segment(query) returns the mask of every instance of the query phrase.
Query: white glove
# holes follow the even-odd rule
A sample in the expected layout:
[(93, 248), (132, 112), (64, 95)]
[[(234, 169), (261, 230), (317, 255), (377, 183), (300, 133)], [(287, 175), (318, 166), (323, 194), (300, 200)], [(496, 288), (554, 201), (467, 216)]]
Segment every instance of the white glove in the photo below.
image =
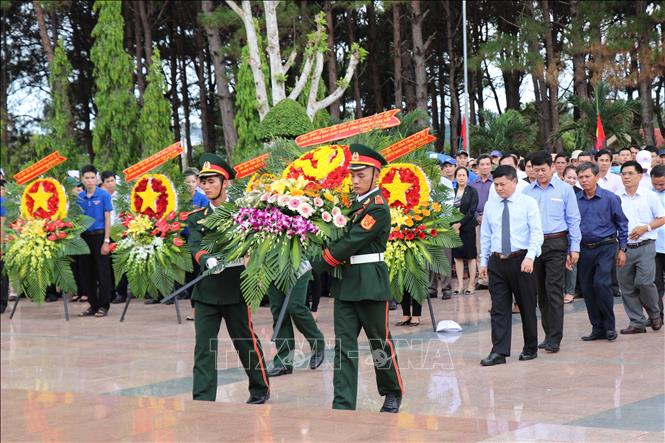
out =
[[(217, 267), (219, 264), (218, 260), (214, 257), (211, 257), (206, 260), (206, 266), (208, 269), (212, 269)], [(215, 272), (214, 273), (214, 274), (218, 274), (221, 273), (223, 269), (221, 269)]]

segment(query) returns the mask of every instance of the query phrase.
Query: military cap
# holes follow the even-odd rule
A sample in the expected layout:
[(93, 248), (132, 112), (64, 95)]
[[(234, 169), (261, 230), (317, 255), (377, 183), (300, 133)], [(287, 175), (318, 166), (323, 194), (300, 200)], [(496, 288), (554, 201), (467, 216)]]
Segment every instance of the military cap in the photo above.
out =
[(199, 161), (201, 166), (199, 177), (207, 177), (215, 175), (220, 175), (226, 179), (231, 180), (235, 178), (236, 174), (235, 170), (225, 161), (218, 155), (210, 153), (206, 153), (201, 156)]
[(381, 167), (389, 164), (381, 154), (367, 146), (360, 144), (352, 144), (349, 146), (352, 157), (349, 168), (351, 171), (363, 169), (367, 167), (373, 167), (377, 169), (381, 169)]

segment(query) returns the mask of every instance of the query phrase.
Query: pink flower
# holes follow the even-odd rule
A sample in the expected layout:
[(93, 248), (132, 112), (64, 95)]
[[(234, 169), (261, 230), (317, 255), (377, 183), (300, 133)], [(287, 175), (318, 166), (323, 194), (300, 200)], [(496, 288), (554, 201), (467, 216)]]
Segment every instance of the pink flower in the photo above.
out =
[(265, 193), (261, 195), (260, 200), (263, 202), (267, 202), (270, 196), (270, 194), (269, 193)]
[(347, 220), (345, 216), (341, 214), (338, 214), (334, 216), (333, 223), (336, 227), (341, 228), (346, 226), (347, 222)]
[(341, 209), (338, 207), (334, 207), (332, 210), (332, 214), (333, 216), (337, 216), (341, 214)]
[(321, 207), (324, 205), (324, 201), (321, 198), (317, 197), (313, 199), (314, 206), (317, 207)]
[(294, 197), (290, 199), (288, 204), (288, 208), (294, 211), (296, 211), (300, 205), (301, 203), (300, 199)]
[(297, 210), (299, 214), (305, 218), (309, 218), (313, 213), (314, 209), (310, 204), (306, 203), (301, 203), (298, 208)]
[(325, 211), (322, 214), (322, 218), (324, 222), (328, 223), (332, 221), (332, 216), (329, 212)]
[(283, 207), (288, 205), (290, 199), (288, 195), (280, 195), (277, 200), (278, 205)]
[(175, 237), (173, 240), (173, 244), (178, 247), (180, 247), (184, 245), (184, 240), (178, 237)]

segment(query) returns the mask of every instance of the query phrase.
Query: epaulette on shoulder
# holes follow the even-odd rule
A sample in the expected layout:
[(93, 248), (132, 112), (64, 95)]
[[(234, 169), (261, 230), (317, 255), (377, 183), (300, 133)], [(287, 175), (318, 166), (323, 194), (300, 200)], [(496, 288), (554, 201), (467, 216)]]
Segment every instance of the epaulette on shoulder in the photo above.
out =
[(377, 205), (382, 205), (384, 204), (384, 200), (382, 195), (377, 195), (376, 197), (375, 195), (374, 203)]

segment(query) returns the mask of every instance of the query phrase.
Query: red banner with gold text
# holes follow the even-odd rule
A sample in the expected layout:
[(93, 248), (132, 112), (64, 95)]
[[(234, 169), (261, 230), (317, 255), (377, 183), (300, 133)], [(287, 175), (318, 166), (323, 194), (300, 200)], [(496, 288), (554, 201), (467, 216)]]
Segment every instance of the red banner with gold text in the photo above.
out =
[(429, 128), (426, 128), (380, 151), (381, 154), (389, 163), (410, 153), (415, 151), (424, 146), (436, 140), (435, 136), (429, 134)]
[(26, 183), (43, 174), (52, 168), (66, 161), (66, 157), (61, 156), (57, 150), (28, 167), (17, 173), (13, 177), (19, 185)]
[(251, 175), (257, 172), (265, 167), (265, 162), (270, 154), (266, 153), (242, 163), (235, 166), (236, 174), (237, 179), (243, 178)]
[(130, 167), (126, 168), (123, 172), (125, 175), (125, 180), (129, 182), (139, 177), (153, 169), (182, 154), (184, 150), (181, 146), (179, 141), (171, 145)]
[(393, 109), (384, 112), (363, 118), (342, 123), (328, 127), (315, 130), (297, 137), (295, 141), (298, 146), (302, 148), (315, 145), (322, 144), (350, 137), (377, 129), (381, 129), (393, 127), (400, 124), (400, 120), (395, 116), (401, 109)]

